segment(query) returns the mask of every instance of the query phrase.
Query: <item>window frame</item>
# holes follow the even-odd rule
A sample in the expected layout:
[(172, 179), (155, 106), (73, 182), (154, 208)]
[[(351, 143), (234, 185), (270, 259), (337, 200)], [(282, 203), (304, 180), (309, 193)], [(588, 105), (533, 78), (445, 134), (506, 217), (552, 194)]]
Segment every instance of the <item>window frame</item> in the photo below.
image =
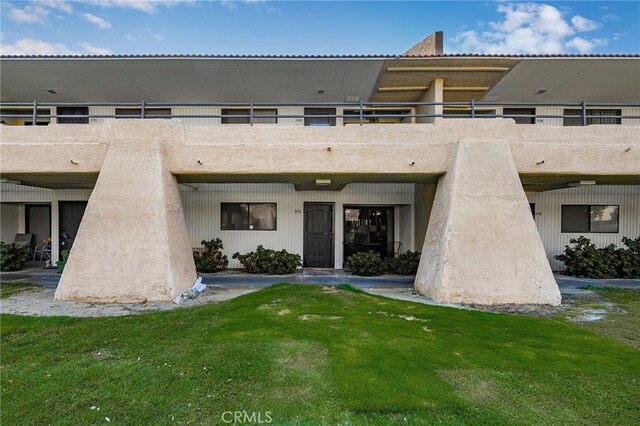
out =
[[(251, 108), (221, 108), (221, 124), (227, 125), (236, 124), (251, 124), (250, 116)], [(278, 124), (278, 108), (253, 108), (253, 125), (261, 124)], [(272, 113), (266, 115), (275, 117), (264, 118), (260, 115), (256, 115), (256, 112), (267, 112), (267, 111)], [(274, 123), (265, 123), (257, 121), (262, 118), (268, 120), (274, 120)], [(224, 117), (229, 115), (245, 115), (248, 117)], [(232, 120), (237, 120), (240, 122), (229, 122), (230, 118)], [(238, 120), (247, 120), (241, 122)]]
[[(172, 108), (168, 107), (159, 107), (157, 108), (153, 107), (145, 108), (145, 119), (171, 119), (171, 117), (164, 117), (167, 116), (172, 116)], [(115, 108), (115, 119), (141, 119), (142, 108), (134, 108), (125, 107), (121, 108)], [(137, 114), (123, 114), (124, 111), (128, 111), (137, 112)], [(158, 114), (156, 113), (162, 111), (162, 113)]]
[[(599, 125), (602, 123), (593, 123), (593, 120), (611, 117), (612, 116), (595, 114), (593, 113), (600, 113), (604, 111), (609, 112), (614, 112), (613, 116), (617, 116), (619, 117), (610, 119), (617, 121), (614, 123), (607, 123), (603, 125), (622, 125), (622, 109), (606, 108), (587, 108), (586, 113), (586, 125)], [(582, 126), (582, 110), (573, 108), (563, 108), (563, 120), (562, 127), (571, 127)]]
[[(278, 231), (277, 208), (277, 202), (220, 202), (220, 231)], [(273, 228), (251, 228), (252, 225), (251, 220), (251, 205), (272, 205), (274, 214), (274, 223)], [(229, 228), (230, 223), (228, 219), (226, 225), (223, 221), (223, 211), (225, 205), (234, 205), (238, 206), (243, 205), (247, 205), (247, 218), (246, 222), (248, 227), (246, 228)]]
[[(583, 233), (598, 234), (620, 234), (620, 204), (561, 204), (561, 215), (560, 222), (561, 228), (560, 232), (563, 234), (579, 234)], [(570, 206), (588, 207), (588, 230), (584, 231), (565, 231), (562, 226), (564, 209), (566, 207), (572, 207)], [(616, 231), (592, 231), (592, 215), (593, 213), (592, 208), (595, 207), (617, 207), (617, 216)]]

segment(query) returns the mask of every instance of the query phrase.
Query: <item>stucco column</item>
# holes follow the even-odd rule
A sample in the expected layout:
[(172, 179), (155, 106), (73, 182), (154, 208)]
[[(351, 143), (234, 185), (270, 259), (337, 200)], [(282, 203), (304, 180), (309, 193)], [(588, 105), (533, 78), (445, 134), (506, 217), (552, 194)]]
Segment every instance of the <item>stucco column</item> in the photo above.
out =
[(103, 129), (109, 148), (95, 187), (90, 198), (67, 264), (55, 295), (55, 299), (106, 302), (155, 301), (169, 301), (193, 285), (196, 273), (176, 178), (167, 167), (166, 149), (169, 143), (182, 143), (182, 128), (166, 123), (148, 123), (141, 120), (122, 120), (117, 122), (106, 122)]
[(504, 140), (461, 140), (453, 151), (447, 173), (440, 178), (425, 240), (415, 286), (418, 291), (438, 301), (458, 303), (490, 304), (560, 304), (561, 297), (549, 264), (514, 163), (508, 142)]
[(418, 251), (423, 247), (426, 234), (428, 228), (429, 218), (433, 206), (437, 185), (435, 184), (428, 184), (416, 183), (414, 186), (414, 201), (415, 217), (414, 236), (415, 246)]
[[(443, 102), (443, 90), (444, 80), (441, 78), (435, 78), (427, 91), (420, 100), (420, 102)], [(443, 105), (423, 105), (416, 107), (416, 114), (434, 114), (443, 115)], [(438, 120), (441, 120), (441, 117), (416, 117), (416, 123), (433, 123)]]

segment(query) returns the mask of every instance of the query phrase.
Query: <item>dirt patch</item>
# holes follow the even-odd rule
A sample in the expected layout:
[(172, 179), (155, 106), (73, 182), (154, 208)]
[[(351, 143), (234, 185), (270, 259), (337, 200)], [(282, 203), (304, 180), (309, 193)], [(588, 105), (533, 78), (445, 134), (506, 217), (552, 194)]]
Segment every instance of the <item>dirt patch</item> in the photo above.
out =
[(170, 310), (182, 307), (189, 307), (229, 300), (239, 296), (259, 290), (259, 288), (233, 288), (225, 289), (209, 288), (195, 299), (190, 299), (180, 304), (168, 302), (122, 303), (114, 303), (104, 304), (54, 300), (55, 286), (37, 286), (10, 296), (2, 300), (0, 307), (0, 313), (5, 313), (32, 316), (60, 316), (83, 317), (120, 316), (156, 311)]
[(306, 314), (299, 317), (299, 319), (303, 321), (318, 320), (340, 320), (344, 318), (341, 316), (319, 315), (315, 314)]
[(487, 306), (469, 305), (474, 309), (491, 312), (530, 316), (544, 318), (563, 316), (569, 320), (576, 323), (581, 323), (601, 320), (611, 313), (620, 311), (616, 304), (605, 298), (597, 293), (587, 290), (576, 290), (562, 295), (562, 306), (532, 305), (503, 305)]

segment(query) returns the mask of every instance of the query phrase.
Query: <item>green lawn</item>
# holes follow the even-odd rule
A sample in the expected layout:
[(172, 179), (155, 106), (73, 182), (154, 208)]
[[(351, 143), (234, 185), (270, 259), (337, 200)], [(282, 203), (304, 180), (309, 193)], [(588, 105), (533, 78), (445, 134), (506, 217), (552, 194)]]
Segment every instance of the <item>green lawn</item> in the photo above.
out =
[(543, 319), (442, 308), (386, 299), (346, 290), (331, 291), (329, 287), (298, 285), (278, 285), (224, 303), (134, 316), (103, 318), (30, 318), (3, 314), (1, 319), (2, 349), (2, 424), (80, 424), (105, 423), (108, 416), (112, 424), (220, 424), (224, 411), (259, 412), (273, 419), (273, 424), (563, 424), (636, 424), (640, 414), (640, 353), (636, 348), (607, 338), (562, 319)]

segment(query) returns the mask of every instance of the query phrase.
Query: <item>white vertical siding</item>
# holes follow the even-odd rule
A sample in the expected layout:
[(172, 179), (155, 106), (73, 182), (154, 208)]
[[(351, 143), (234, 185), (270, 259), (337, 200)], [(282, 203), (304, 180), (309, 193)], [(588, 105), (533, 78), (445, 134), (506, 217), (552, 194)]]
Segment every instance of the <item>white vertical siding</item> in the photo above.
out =
[[(536, 115), (550, 115), (559, 116), (563, 115), (564, 107), (536, 107)], [(555, 126), (563, 126), (563, 118), (536, 118), (536, 125)]]
[(13, 242), (16, 234), (20, 232), (19, 223), (20, 222), (19, 207), (18, 203), (6, 203), (2, 202), (0, 205), (0, 241), (7, 243)]
[[(197, 190), (181, 185), (181, 195), (187, 224), (193, 247), (201, 246), (200, 241), (220, 237), (224, 244), (224, 252), (230, 258), (234, 251), (243, 253), (254, 250), (260, 243), (267, 248), (279, 250), (283, 249), (303, 255), (303, 214), (305, 202), (334, 202), (335, 249), (335, 266), (341, 269), (343, 254), (343, 206), (351, 204), (359, 205), (408, 205), (413, 203), (413, 184), (349, 184), (341, 191), (295, 191), (293, 184), (202, 184), (197, 186)], [(220, 229), (220, 206), (221, 202), (277, 202), (277, 231), (233, 231)], [(230, 267), (238, 267), (239, 263), (230, 259)]]
[[(553, 270), (561, 270), (563, 267), (562, 263), (554, 259), (554, 255), (561, 254), (571, 238), (575, 238), (583, 234), (599, 247), (604, 247), (610, 244), (622, 245), (621, 241), (623, 236), (634, 238), (640, 236), (640, 186), (634, 185), (623, 186), (609, 185), (595, 185), (535, 193), (529, 193), (529, 201), (536, 204), (536, 223), (550, 263)], [(619, 205), (619, 232), (615, 234), (607, 233), (561, 233), (561, 206), (568, 204)]]
[[(623, 108), (622, 111), (622, 115), (625, 116), (633, 116), (640, 117), (640, 108)], [(635, 126), (640, 126), (640, 119), (636, 118), (637, 119), (628, 119), (622, 118), (622, 125)]]

